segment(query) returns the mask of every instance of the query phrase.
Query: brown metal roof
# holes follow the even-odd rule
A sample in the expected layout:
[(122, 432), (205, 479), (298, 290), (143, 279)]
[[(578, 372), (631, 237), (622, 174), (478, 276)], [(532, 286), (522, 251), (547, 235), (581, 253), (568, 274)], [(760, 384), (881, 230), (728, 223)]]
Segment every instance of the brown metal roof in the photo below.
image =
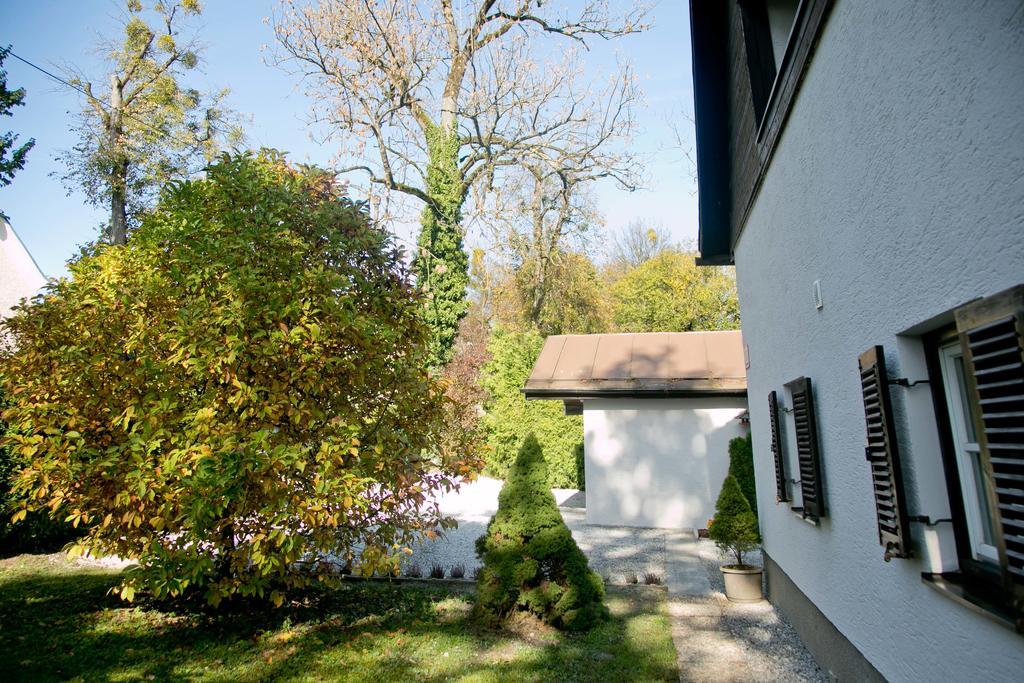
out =
[(746, 377), (741, 331), (710, 332), (562, 335), (548, 337), (523, 391), (527, 398), (565, 399), (610, 396), (679, 396), (709, 394), (745, 395)]

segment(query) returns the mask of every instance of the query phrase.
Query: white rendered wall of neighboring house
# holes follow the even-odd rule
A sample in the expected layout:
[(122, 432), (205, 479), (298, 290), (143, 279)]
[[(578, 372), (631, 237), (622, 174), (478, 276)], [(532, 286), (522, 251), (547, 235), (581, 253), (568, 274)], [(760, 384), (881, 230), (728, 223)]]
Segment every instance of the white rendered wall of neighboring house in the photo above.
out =
[(699, 399), (596, 399), (583, 402), (587, 521), (592, 524), (691, 529), (706, 527), (728, 468), (728, 443), (732, 438), (745, 435), (747, 431), (738, 418), (746, 409), (746, 400), (737, 398), (703, 398)]
[(6, 221), (0, 218), (0, 319), (10, 315), (12, 306), (16, 305), (22, 298), (31, 297), (39, 291), (45, 282), (45, 278), (22, 243)]
[[(762, 528), (766, 551), (836, 627), (891, 681), (1020, 680), (1024, 673), (1024, 637), (922, 585), (920, 573), (950, 569), (956, 555), (948, 523), (931, 530), (912, 524), (919, 557), (885, 563), (878, 540), (868, 463), (864, 459), (865, 427), (857, 357), (871, 345), (884, 344), (892, 377), (926, 378), (918, 332), (951, 318), (945, 313), (968, 301), (1024, 282), (1024, 9), (1019, 2), (838, 2), (834, 4), (735, 253), (744, 337), (749, 347), (748, 385)], [(766, 395), (774, 388), (791, 405), (782, 384), (799, 376), (810, 376), (814, 387), (828, 515), (817, 528), (799, 519), (785, 503), (776, 505)], [(921, 385), (908, 389), (893, 388), (911, 515), (950, 516), (929, 388)], [(792, 416), (779, 413), (785, 427), (790, 477), (795, 470)], [(812, 296), (813, 281), (820, 280), (824, 307), (817, 311)]]

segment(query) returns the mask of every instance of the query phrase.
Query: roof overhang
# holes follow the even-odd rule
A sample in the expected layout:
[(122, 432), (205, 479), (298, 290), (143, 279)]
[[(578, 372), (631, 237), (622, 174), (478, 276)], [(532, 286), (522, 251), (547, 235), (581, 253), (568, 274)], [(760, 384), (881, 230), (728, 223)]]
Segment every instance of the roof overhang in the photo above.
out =
[(690, 0), (690, 14), (695, 123), (696, 127), (696, 160), (698, 180), (698, 265), (733, 265), (730, 210), (729, 115), (729, 89), (728, 24), (727, 3), (716, 0)]
[(697, 398), (720, 397), (746, 397), (747, 393), (746, 381), (737, 379), (712, 381), (702, 380), (684, 380), (657, 382), (646, 380), (641, 382), (625, 380), (621, 381), (594, 381), (588, 382), (551, 380), (545, 381), (531, 380), (520, 390), (526, 399), (534, 399), (576, 401), (584, 399), (617, 398)]

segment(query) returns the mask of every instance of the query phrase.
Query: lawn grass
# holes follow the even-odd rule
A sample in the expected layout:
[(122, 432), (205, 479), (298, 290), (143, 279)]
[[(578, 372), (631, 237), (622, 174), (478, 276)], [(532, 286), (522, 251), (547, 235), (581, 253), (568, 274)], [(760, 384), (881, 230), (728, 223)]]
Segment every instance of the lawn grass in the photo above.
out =
[(23, 555), (0, 561), (0, 661), (4, 680), (168, 680), (250, 681), (271, 679), (305, 681), (621, 681), (679, 680), (663, 591), (611, 588), (607, 601), (614, 617), (586, 634), (561, 634), (524, 619), (512, 630), (492, 631), (479, 628), (468, 618), (473, 594), (444, 587), (352, 582), (337, 590), (314, 594), (307, 601), (276, 608), (253, 605), (218, 612), (171, 610), (157, 604), (126, 605), (106, 592), (117, 580), (118, 570), (67, 560), (63, 555)]

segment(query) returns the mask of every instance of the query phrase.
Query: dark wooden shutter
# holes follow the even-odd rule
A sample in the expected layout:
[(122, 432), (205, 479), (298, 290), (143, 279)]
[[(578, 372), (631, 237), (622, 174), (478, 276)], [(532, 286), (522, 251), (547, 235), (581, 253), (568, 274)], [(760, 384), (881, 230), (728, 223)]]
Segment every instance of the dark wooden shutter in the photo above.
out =
[(815, 521), (825, 516), (824, 494), (821, 482), (821, 473), (818, 440), (811, 382), (809, 378), (801, 377), (786, 384), (791, 394), (796, 435), (796, 447), (798, 458), (802, 499), (802, 515)]
[(910, 539), (901, 470), (883, 349), (880, 345), (876, 346), (859, 355), (859, 364), (866, 424), (867, 439), (865, 453), (870, 464), (880, 543), (886, 548), (885, 559), (911, 557)]
[(1024, 628), (1024, 529), (1024, 342), (1024, 284), (996, 295), (969, 304), (956, 311), (956, 322), (960, 335), (983, 469), (989, 481), (996, 539), (1005, 589), (1018, 617), (1018, 631)]
[(786, 483), (786, 479), (779, 422), (778, 413), (778, 400), (776, 391), (770, 391), (768, 398), (771, 435), (771, 448), (774, 460), (777, 491), (777, 502), (785, 502), (789, 500)]

